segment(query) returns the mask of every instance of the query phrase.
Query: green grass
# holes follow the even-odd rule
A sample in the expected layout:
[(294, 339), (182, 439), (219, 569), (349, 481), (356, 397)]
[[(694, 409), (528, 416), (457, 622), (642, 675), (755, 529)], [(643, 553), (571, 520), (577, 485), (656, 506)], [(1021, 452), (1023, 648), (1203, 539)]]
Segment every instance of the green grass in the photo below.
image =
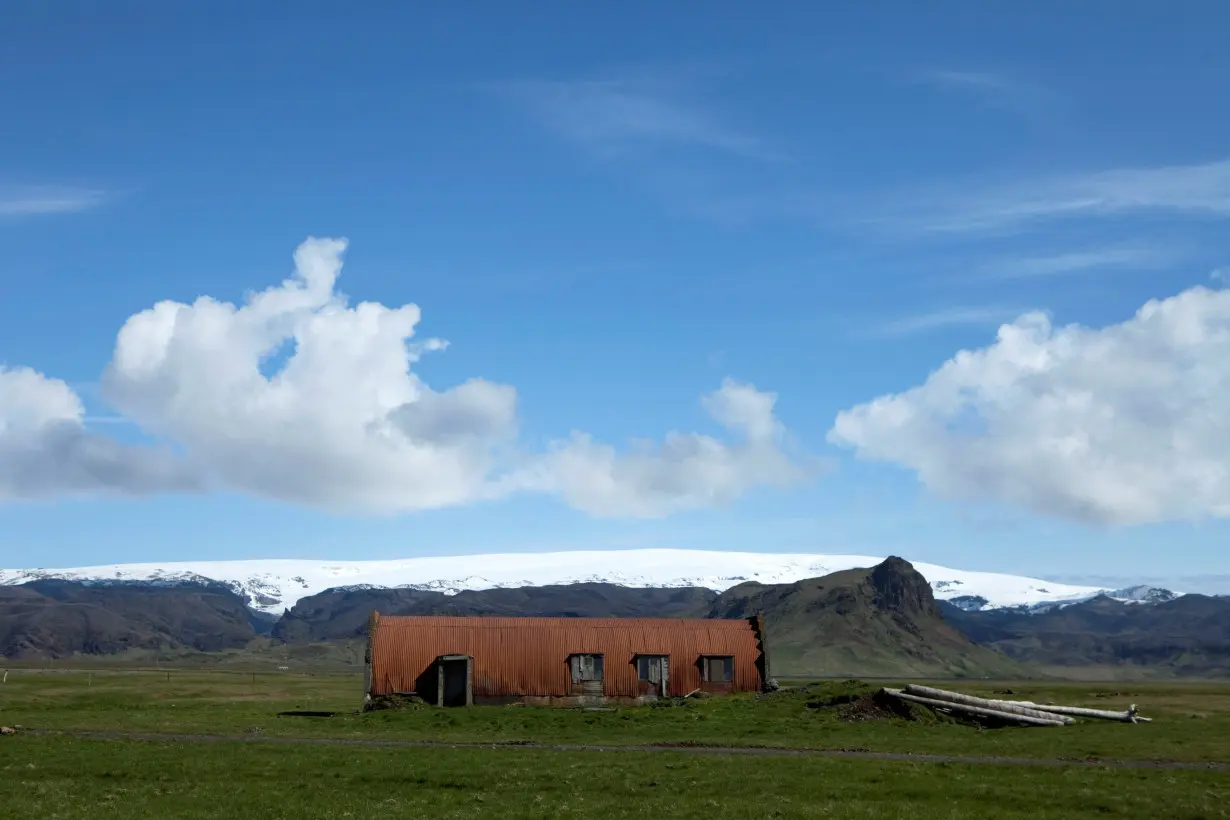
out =
[[(567, 752), (539, 749), (381, 747), (106, 740), (21, 733), (0, 739), (0, 801), (4, 816), (57, 818), (280, 817), (625, 817), (885, 817), (1002, 818), (1159, 817), (1184, 819), (1230, 817), (1230, 778), (1225, 771), (1147, 770), (1092, 767), (977, 765), (750, 755), (699, 755), (678, 751)], [(0, 688), (0, 724), (35, 729), (283, 737), (602, 745), (672, 744), (845, 749), (975, 756), (1230, 761), (1230, 684), (962, 683), (951, 687), (983, 695), (1011, 686), (1016, 697), (1120, 708), (1134, 701), (1157, 722), (1145, 726), (1091, 722), (1061, 728), (980, 730), (934, 718), (846, 723), (834, 709), (807, 709), (806, 702), (870, 686), (832, 681), (764, 698), (716, 698), (675, 706), (592, 711), (516, 707), (426, 708), (359, 714), (360, 676), (189, 670), (53, 672), (14, 669)], [(276, 716), (287, 710), (340, 711), (337, 717), (321, 719)]]
[(246, 647), (207, 653), (189, 650), (171, 652), (140, 650), (108, 655), (77, 655), (62, 659), (8, 660), (4, 662), (7, 669), (86, 671), (91, 670), (130, 671), (197, 670), (240, 671), (268, 673), (283, 665), (298, 673), (340, 673), (361, 675), (364, 667), (365, 639), (357, 639), (286, 645), (265, 637), (253, 639)]
[[(618, 745), (675, 744), (757, 746), (977, 755), (1230, 762), (1230, 683), (1150, 684), (965, 683), (949, 685), (974, 694), (989, 694), (1010, 685), (1018, 698), (1117, 708), (1136, 702), (1156, 723), (1135, 725), (1089, 721), (1058, 729), (1005, 729), (984, 731), (941, 721), (917, 723), (897, 719), (848, 724), (833, 710), (807, 710), (805, 704), (851, 687), (841, 682), (817, 683), (809, 693), (791, 692), (758, 699), (746, 696), (694, 701), (683, 707), (642, 707), (593, 712), (527, 707), (478, 707), (453, 711), (428, 708), (359, 714), (361, 679), (350, 675), (251, 674), (218, 671), (122, 672), (43, 672), (16, 669), (0, 687), (0, 724), (39, 728), (248, 735), (394, 739), (489, 743), (525, 742)], [(294, 710), (339, 711), (335, 718), (278, 717), (278, 712)]]
[(135, 742), (119, 743), (44, 737), (16, 737), (0, 742), (0, 803), (13, 818), (235, 818), (500, 817), (839, 818), (1018, 818), (1161, 817), (1176, 820), (1230, 817), (1230, 779), (1222, 773), (1049, 769), (782, 758), (705, 757), (675, 752), (566, 753), (537, 750), (374, 749), (238, 744), (183, 745)]

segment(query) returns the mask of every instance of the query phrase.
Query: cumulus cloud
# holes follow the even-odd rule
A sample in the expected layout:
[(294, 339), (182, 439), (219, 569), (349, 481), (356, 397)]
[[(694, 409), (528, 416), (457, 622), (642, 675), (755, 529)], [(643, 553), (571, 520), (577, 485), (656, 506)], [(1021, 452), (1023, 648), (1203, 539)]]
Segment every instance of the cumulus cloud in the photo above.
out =
[(417, 305), (390, 307), (369, 301), (351, 305), (336, 288), (346, 241), (312, 238), (296, 249), (294, 276), (235, 305), (203, 296), (191, 304), (164, 301), (127, 319), (102, 380), (103, 396), (123, 417), (181, 448), (182, 459), (83, 433), (81, 402), (65, 384), (27, 370), (0, 407), (1, 442), (30, 442), (31, 417), (48, 430), (45, 445), (5, 459), (10, 471), (19, 463), (23, 482), (43, 494), (71, 491), (145, 492), (208, 485), (328, 510), (380, 514), (460, 505), (523, 491), (554, 493), (584, 510), (616, 515), (655, 515), (675, 509), (728, 502), (754, 485), (791, 480), (797, 471), (779, 447), (785, 433), (773, 414), (774, 396), (731, 381), (704, 401), (712, 416), (743, 439), (730, 445), (707, 436), (672, 434), (654, 454), (640, 448), (624, 455), (579, 434), (536, 455), (518, 449), (517, 393), (514, 387), (476, 378), (445, 390), (432, 390), (411, 369), (423, 354), (447, 347), (440, 339), (412, 342), (421, 316)]
[(84, 428), (84, 409), (78, 396), (64, 381), (48, 378), (28, 368), (0, 368), (0, 501), (37, 499), (59, 495), (80, 495), (101, 493), (126, 494), (197, 490), (201, 484), (194, 472), (166, 451), (147, 447), (127, 446), (108, 438), (90, 434)]
[(719, 424), (742, 437), (741, 444), (729, 445), (706, 435), (671, 432), (659, 447), (642, 441), (633, 452), (620, 454), (611, 446), (595, 442), (587, 434), (575, 433), (567, 442), (560, 442), (527, 480), (532, 487), (561, 494), (572, 506), (597, 516), (658, 517), (683, 509), (724, 505), (757, 485), (784, 486), (802, 478), (805, 472), (782, 451), (786, 431), (774, 414), (776, 394), (761, 392), (751, 385), (727, 379), (718, 390), (702, 398), (703, 409)]
[[(421, 312), (414, 304), (393, 308), (366, 301), (350, 307), (334, 287), (341, 269), (344, 240), (310, 239), (295, 251), (295, 276), (251, 297), (241, 307), (203, 296), (190, 305), (167, 300), (131, 317), (118, 334), (113, 359), (103, 378), (104, 395), (121, 413), (150, 431), (180, 443), (223, 484), (238, 490), (324, 508), (384, 512), (450, 506), (483, 496), (497, 443), (515, 433), (515, 390), (477, 380), (441, 393), (430, 390), (409, 368), (424, 352), (444, 347), (437, 339), (410, 346)], [(266, 378), (261, 365), (290, 342), (294, 349), (278, 372)]]
[(1169, 299), (1149, 301), (1128, 321), (1096, 330), (1076, 325), (1055, 328), (1044, 314), (1030, 313), (1000, 328), (996, 341), (983, 349), (961, 351), (914, 388), (854, 407), (838, 414), (828, 440), (854, 449), (863, 458), (894, 462), (915, 471), (925, 486), (948, 497), (1002, 501), (1043, 513), (1086, 522), (1124, 525), (1230, 515), (1230, 313), (1230, 291), (1196, 287)]

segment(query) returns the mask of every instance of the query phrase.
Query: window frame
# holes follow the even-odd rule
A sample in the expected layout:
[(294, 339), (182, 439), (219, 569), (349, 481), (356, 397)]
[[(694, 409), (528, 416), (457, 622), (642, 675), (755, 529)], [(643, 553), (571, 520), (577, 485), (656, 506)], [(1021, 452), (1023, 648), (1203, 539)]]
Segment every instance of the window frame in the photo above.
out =
[[(702, 654), (700, 658), (702, 677), (702, 682), (709, 684), (733, 684), (735, 677), (735, 659), (733, 655), (727, 654)], [(710, 675), (711, 669), (711, 662), (717, 660), (725, 661), (722, 668), (723, 674), (727, 676), (722, 680), (713, 680)]]

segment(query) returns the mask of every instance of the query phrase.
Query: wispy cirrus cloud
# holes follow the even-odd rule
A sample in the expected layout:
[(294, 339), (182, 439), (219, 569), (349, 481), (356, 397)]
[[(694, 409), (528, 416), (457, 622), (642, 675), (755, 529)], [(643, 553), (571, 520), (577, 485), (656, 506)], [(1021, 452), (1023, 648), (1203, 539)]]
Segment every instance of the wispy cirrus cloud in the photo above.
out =
[(947, 235), (1019, 232), (1060, 220), (1103, 218), (1153, 213), (1169, 213), (1230, 218), (1230, 159), (1200, 164), (1118, 169), (1000, 180), (967, 180), (960, 184), (905, 192), (899, 191), (867, 209), (877, 211), (855, 221), (858, 225), (918, 234)]
[(872, 325), (863, 335), (875, 338), (901, 338), (959, 327), (977, 327), (994, 328), (1011, 321), (1026, 311), (1019, 308), (990, 305), (976, 306), (955, 306), (881, 321)]
[(616, 80), (583, 80), (579, 81), (530, 81), (500, 84), (497, 89), (505, 97), (523, 106), (553, 131), (597, 153), (609, 155), (662, 146), (690, 147), (755, 159), (777, 158), (777, 153), (760, 138), (735, 128), (693, 102), (685, 101), (662, 84)]
[(1059, 94), (1039, 84), (1000, 73), (938, 69), (929, 69), (916, 73), (914, 80), (936, 88), (971, 96), (987, 105), (1021, 115), (1032, 117), (1054, 113), (1060, 106), (1062, 98)]
[(1117, 245), (1045, 255), (1037, 255), (1002, 259), (990, 262), (980, 267), (975, 278), (1001, 280), (1042, 278), (1121, 269), (1153, 270), (1168, 267), (1182, 260), (1183, 255), (1178, 249), (1137, 245)]
[(0, 186), (0, 217), (16, 217), (72, 213), (83, 211), (96, 207), (105, 200), (105, 192), (95, 189), (59, 186)]

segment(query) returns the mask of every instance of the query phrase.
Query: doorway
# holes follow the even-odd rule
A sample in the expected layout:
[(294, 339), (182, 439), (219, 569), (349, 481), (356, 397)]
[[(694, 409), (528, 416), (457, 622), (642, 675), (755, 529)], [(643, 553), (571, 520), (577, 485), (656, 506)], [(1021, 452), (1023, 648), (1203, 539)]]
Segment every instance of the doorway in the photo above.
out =
[(669, 690), (668, 685), (669, 667), (667, 655), (637, 655), (636, 660), (638, 678), (640, 682), (642, 695), (652, 699), (666, 697)]
[(463, 655), (450, 655), (438, 657), (438, 696), (437, 705), (444, 707), (457, 707), (471, 705), (473, 701), (472, 694), (471, 657)]

